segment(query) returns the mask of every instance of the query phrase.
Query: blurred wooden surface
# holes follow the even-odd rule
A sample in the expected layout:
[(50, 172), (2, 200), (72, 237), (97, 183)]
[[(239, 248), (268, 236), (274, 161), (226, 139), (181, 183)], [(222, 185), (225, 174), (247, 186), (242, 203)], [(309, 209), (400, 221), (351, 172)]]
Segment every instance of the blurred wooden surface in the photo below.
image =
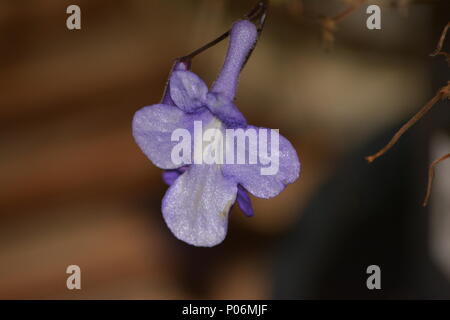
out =
[[(159, 101), (173, 59), (189, 52), (219, 34), (252, 5), (253, 1), (234, 2), (141, 0), (127, 1), (51, 1), (43, 0), (27, 3), (9, 0), (1, 0), (0, 6), (0, 105), (0, 298), (74, 299), (83, 298), (161, 299), (178, 298), (270, 298), (270, 258), (267, 250), (300, 214), (309, 197), (333, 169), (339, 154), (367, 137), (377, 129), (416, 107), (411, 103), (423, 94), (422, 68), (417, 66), (417, 56), (403, 57), (402, 45), (396, 45), (392, 55), (382, 56), (389, 50), (375, 42), (379, 52), (366, 59), (371, 49), (357, 31), (352, 35), (341, 34), (341, 39), (349, 47), (337, 47), (335, 55), (325, 55), (314, 35), (300, 34), (296, 16), (291, 16), (282, 8), (273, 9), (272, 20), (241, 81), (239, 104), (253, 124), (277, 128), (292, 141), (301, 156), (303, 171), (302, 178), (279, 196), (270, 200), (253, 199), (257, 215), (249, 220), (234, 208), (229, 235), (224, 244), (212, 250), (192, 248), (175, 239), (165, 225), (160, 213), (160, 202), (166, 188), (160, 177), (161, 172), (149, 162), (134, 143), (131, 133), (131, 120), (136, 109)], [(223, 60), (225, 44), (207, 54), (194, 67), (211, 80)], [(82, 28), (79, 32), (66, 30), (66, 7), (78, 3), (82, 9)], [(66, 287), (66, 267), (72, 264), (80, 265), (82, 272), (82, 291), (69, 291)], [(422, 27), (426, 19), (408, 21)], [(380, 107), (374, 97), (380, 97), (384, 104)], [(372, 65), (373, 75), (364, 71)], [(355, 90), (356, 99), (347, 90)], [(365, 43), (365, 49), (355, 50)], [(419, 34), (415, 40), (424, 41)]]

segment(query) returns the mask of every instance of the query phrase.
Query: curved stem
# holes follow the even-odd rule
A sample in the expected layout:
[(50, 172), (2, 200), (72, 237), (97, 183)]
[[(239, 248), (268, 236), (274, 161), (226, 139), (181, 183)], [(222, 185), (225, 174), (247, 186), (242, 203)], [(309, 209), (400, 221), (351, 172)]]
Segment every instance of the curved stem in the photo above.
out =
[(426, 195), (422, 204), (424, 207), (427, 206), (429, 199), (431, 195), (432, 185), (434, 177), (435, 170), (435, 166), (439, 164), (441, 162), (449, 158), (450, 158), (450, 153), (447, 154), (437, 159), (431, 164), (429, 168), (428, 179), (428, 183)]
[(447, 55), (448, 55), (447, 53), (442, 51), (443, 46), (444, 44), (448, 29), (450, 28), (450, 22), (448, 22), (446, 26), (444, 28), (442, 32), (436, 48), (434, 52), (429, 55), (431, 56), (435, 56), (440, 54)]
[[(251, 11), (242, 18), (244, 19), (257, 22), (258, 34), (260, 35), (264, 26), (267, 11), (268, 7), (268, 0), (261, 0), (250, 10)], [(212, 47), (219, 43), (225, 39), (230, 35), (231, 29), (230, 29), (215, 39), (196, 50), (185, 56), (175, 59), (178, 61), (186, 62), (190, 65), (191, 60), (196, 56), (207, 50)]]
[(440, 100), (446, 97), (446, 86), (440, 90), (438, 92), (421, 110), (417, 113), (406, 123), (400, 128), (386, 146), (384, 147), (376, 153), (372, 155), (365, 158), (369, 163), (373, 162), (376, 159), (384, 154), (394, 146), (404, 133), (418, 121)]

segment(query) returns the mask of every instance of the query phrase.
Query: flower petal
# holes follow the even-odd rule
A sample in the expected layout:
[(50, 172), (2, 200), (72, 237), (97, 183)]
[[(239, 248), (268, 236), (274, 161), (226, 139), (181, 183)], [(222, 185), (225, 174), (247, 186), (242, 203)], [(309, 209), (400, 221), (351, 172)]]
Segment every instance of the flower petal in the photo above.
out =
[(178, 170), (164, 170), (162, 174), (163, 181), (168, 185), (171, 186), (175, 181), (181, 174)]
[(254, 213), (252, 205), (251, 200), (245, 189), (242, 186), (238, 185), (237, 202), (240, 208), (247, 217), (251, 217), (254, 216)]
[(164, 170), (162, 174), (162, 178), (165, 183), (170, 186), (172, 185), (179, 176), (187, 170), (188, 166), (184, 166), (177, 169), (171, 170)]
[(206, 104), (209, 110), (221, 120), (228, 127), (234, 128), (237, 127), (245, 127), (247, 124), (246, 120), (242, 113), (238, 109), (231, 101), (222, 94), (214, 93), (207, 93)]
[(247, 20), (240, 20), (233, 24), (230, 36), (230, 41), (224, 64), (220, 73), (213, 85), (211, 89), (212, 92), (221, 93), (228, 97), (231, 101), (235, 99), (239, 76), (243, 66), (257, 39), (257, 30), (255, 25), (251, 22)]
[(171, 76), (169, 85), (170, 87), (170, 94), (172, 99), (177, 106), (184, 111), (190, 113), (195, 111), (203, 106), (204, 106), (208, 89), (207, 85), (197, 75), (192, 72), (188, 71), (174, 71)]
[(134, 138), (136, 142), (147, 157), (157, 166), (163, 169), (174, 169), (186, 164), (192, 163), (192, 159), (188, 163), (177, 164), (172, 161), (171, 155), (173, 148), (180, 142), (176, 141), (171, 141), (171, 137), (174, 130), (179, 129), (186, 129), (192, 133), (194, 121), (207, 121), (212, 118), (212, 114), (208, 111), (200, 112), (196, 114), (186, 114), (177, 107), (160, 104), (145, 107), (137, 111), (134, 116), (132, 125)]
[(189, 64), (183, 61), (175, 61), (174, 65), (173, 66), (165, 87), (163, 97), (161, 101), (161, 104), (175, 106), (175, 104), (172, 99), (170, 95), (170, 80), (171, 76), (174, 71), (185, 71), (189, 69)]
[(181, 240), (195, 246), (210, 247), (214, 246), (222, 242), (226, 236), (228, 223), (228, 216), (231, 205), (236, 201), (237, 185), (232, 179), (227, 179), (223, 176), (219, 165), (191, 165), (174, 183), (169, 189), (164, 197), (163, 201), (162, 210), (164, 218), (169, 228), (176, 237)]
[[(270, 198), (276, 196), (284, 189), (286, 185), (294, 182), (299, 177), (300, 169), (300, 163), (297, 154), (295, 150), (287, 139), (279, 134), (279, 153), (278, 166), (277, 168), (275, 159), (270, 160), (269, 157), (261, 152), (260, 147), (257, 148), (259, 152), (255, 151), (249, 150), (248, 145), (245, 150), (246, 154), (246, 164), (226, 164), (222, 166), (222, 171), (225, 176), (234, 178), (236, 182), (242, 185), (245, 189), (256, 197), (265, 198)], [(260, 128), (249, 126), (247, 127), (257, 130), (259, 137), (261, 130), (267, 130), (267, 153), (272, 154), (271, 145), (271, 133), (270, 129)], [(256, 164), (248, 164), (249, 154), (256, 152), (258, 157)], [(273, 164), (274, 172), (268, 175), (263, 175), (260, 169), (269, 167)], [(265, 165), (260, 162), (261, 159), (267, 162)], [(272, 161), (272, 164), (267, 164), (269, 160)]]

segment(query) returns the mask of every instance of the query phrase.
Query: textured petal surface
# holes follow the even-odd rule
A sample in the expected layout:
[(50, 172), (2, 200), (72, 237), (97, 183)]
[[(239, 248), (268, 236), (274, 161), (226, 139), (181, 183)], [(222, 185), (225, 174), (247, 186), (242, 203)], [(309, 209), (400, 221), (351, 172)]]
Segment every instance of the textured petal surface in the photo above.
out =
[(245, 62), (257, 39), (257, 30), (254, 24), (247, 20), (242, 20), (235, 23), (232, 28), (230, 36), (230, 42), (224, 64), (218, 77), (212, 87), (211, 91), (214, 92), (223, 94), (233, 101), (235, 97), (240, 73)]
[(174, 130), (179, 129), (186, 129), (192, 132), (195, 120), (200, 121), (211, 121), (212, 115), (207, 109), (197, 114), (187, 114), (178, 108), (166, 105), (159, 104), (142, 108), (135, 113), (132, 124), (134, 137), (136, 142), (148, 158), (157, 166), (163, 169), (175, 169), (185, 164), (176, 164), (172, 162), (171, 155), (173, 147), (179, 142), (170, 140)]
[(247, 124), (245, 117), (243, 115), (234, 104), (227, 98), (224, 95), (215, 93), (208, 93), (206, 101), (208, 109), (217, 117), (228, 127), (232, 128), (239, 127), (245, 127)]
[[(295, 150), (287, 139), (279, 134), (279, 164), (277, 173), (272, 175), (261, 175), (261, 168), (266, 168), (270, 165), (264, 165), (259, 162), (256, 164), (227, 164), (223, 165), (222, 170), (225, 176), (232, 177), (235, 181), (243, 186), (250, 193), (257, 197), (264, 198), (270, 198), (276, 196), (284, 189), (286, 185), (294, 182), (299, 177), (300, 171), (300, 163), (297, 154)], [(271, 145), (270, 134), (268, 134), (268, 150), (270, 155)], [(253, 128), (259, 132), (259, 130), (270, 130), (268, 129), (249, 126), (249, 128)], [(249, 148), (246, 148), (247, 156), (248, 157)]]
[(251, 217), (254, 215), (254, 211), (252, 205), (251, 200), (245, 189), (242, 186), (238, 185), (237, 202), (240, 208), (247, 217)]
[(171, 76), (174, 71), (184, 71), (188, 70), (189, 66), (186, 62), (179, 61), (175, 61), (168, 79), (166, 85), (161, 103), (167, 105), (175, 106), (175, 104), (172, 99), (170, 95), (170, 80)]
[(233, 180), (224, 178), (219, 165), (191, 165), (174, 183), (169, 189), (164, 197), (163, 201), (162, 210), (164, 218), (169, 228), (177, 238), (190, 244), (195, 246), (208, 247), (215, 246), (223, 241), (227, 232), (229, 209), (236, 199), (237, 189), (237, 185)]
[(204, 106), (208, 89), (205, 83), (197, 75), (192, 72), (188, 71), (174, 71), (171, 76), (169, 85), (170, 89), (170, 95), (175, 104), (181, 109), (186, 112), (191, 113)]

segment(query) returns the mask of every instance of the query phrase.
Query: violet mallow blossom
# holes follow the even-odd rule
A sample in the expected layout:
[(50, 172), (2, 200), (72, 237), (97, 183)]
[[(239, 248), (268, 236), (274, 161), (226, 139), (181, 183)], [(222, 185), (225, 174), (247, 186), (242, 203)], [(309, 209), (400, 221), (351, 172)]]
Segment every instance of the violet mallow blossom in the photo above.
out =
[(169, 80), (166, 93), (161, 103), (143, 108), (136, 112), (133, 121), (133, 133), (135, 140), (146, 156), (158, 167), (166, 170), (163, 175), (164, 181), (170, 186), (162, 201), (162, 213), (168, 227), (177, 238), (194, 246), (207, 247), (215, 246), (223, 241), (227, 232), (229, 210), (236, 201), (247, 216), (253, 216), (253, 211), (248, 192), (259, 198), (270, 198), (279, 194), (287, 184), (292, 183), (299, 177), (300, 165), (296, 152), (287, 139), (279, 135), (279, 169), (276, 175), (260, 175), (261, 164), (195, 164), (189, 163), (175, 165), (171, 159), (171, 150), (178, 142), (170, 140), (174, 129), (183, 128), (193, 132), (194, 121), (202, 121), (203, 127), (213, 127), (224, 131), (228, 128), (249, 128), (260, 129), (248, 125), (245, 118), (233, 102), (236, 92), (240, 72), (257, 39), (257, 31), (255, 25), (246, 19), (234, 23), (231, 31), (229, 47), (223, 67), (218, 77), (210, 89), (197, 75), (189, 71), (186, 63), (178, 62), (175, 66)]

